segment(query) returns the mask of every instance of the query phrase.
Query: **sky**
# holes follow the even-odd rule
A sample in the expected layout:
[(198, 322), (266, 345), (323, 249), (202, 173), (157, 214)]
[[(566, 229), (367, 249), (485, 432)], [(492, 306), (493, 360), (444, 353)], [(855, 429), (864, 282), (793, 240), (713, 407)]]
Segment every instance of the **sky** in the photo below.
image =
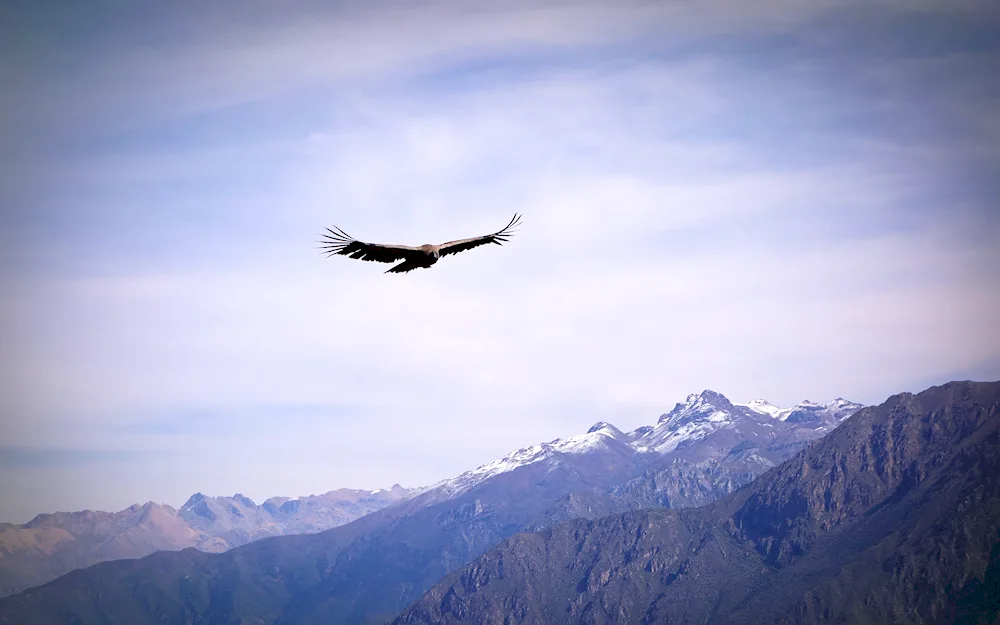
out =
[[(144, 3), (9, 0), (0, 10), (0, 519), (21, 523), (39, 513), (83, 509), (115, 510), (149, 499), (179, 507), (191, 493), (300, 496), (345, 487), (421, 486), (459, 474), (518, 448), (579, 433), (603, 419), (625, 430), (652, 423), (687, 395), (711, 388), (739, 403), (761, 397), (779, 405), (844, 398), (868, 404), (956, 379), (1000, 380), (1000, 81), (1000, 12), (995, 2), (804, 0), (673, 2), (367, 2), (247, 1)], [(518, 211), (524, 223), (512, 241), (445, 258), (432, 269), (385, 276), (388, 266), (320, 255), (316, 243), (323, 228), (337, 225), (360, 240), (419, 245), (496, 231)]]

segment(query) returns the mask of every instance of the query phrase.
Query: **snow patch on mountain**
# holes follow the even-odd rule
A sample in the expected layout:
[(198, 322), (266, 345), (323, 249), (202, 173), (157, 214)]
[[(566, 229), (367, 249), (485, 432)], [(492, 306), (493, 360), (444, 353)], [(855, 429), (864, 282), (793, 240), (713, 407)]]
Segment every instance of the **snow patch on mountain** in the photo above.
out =
[(781, 420), (782, 415), (786, 415), (791, 409), (785, 409), (774, 405), (763, 399), (755, 399), (745, 404), (738, 404), (762, 414), (766, 414), (774, 418)]
[(600, 421), (594, 425), (588, 430), (588, 434), (599, 432), (616, 439), (620, 439), (625, 436), (622, 431), (613, 425), (604, 421)]
[(515, 470), (520, 467), (543, 461), (558, 462), (558, 454), (582, 454), (608, 447), (608, 443), (624, 435), (616, 427), (604, 422), (599, 422), (586, 433), (531, 446), (517, 450), (501, 458), (464, 473), (454, 478), (447, 479), (427, 487), (411, 491), (405, 499), (411, 499), (425, 492), (439, 490), (449, 496), (456, 496), (483, 481), (500, 474)]
[[(529, 465), (541, 462), (559, 463), (561, 454), (586, 454), (617, 449), (626, 453), (653, 453), (663, 455), (674, 454), (709, 438), (709, 455), (735, 448), (742, 441), (749, 441), (750, 447), (767, 444), (782, 435), (800, 439), (820, 436), (862, 406), (839, 398), (825, 405), (804, 401), (791, 408), (780, 408), (762, 399), (756, 399), (744, 404), (734, 404), (721, 394), (709, 389), (697, 394), (692, 394), (658, 419), (656, 426), (643, 426), (626, 434), (610, 423), (601, 421), (593, 425), (586, 433), (523, 448), (458, 476), (411, 492), (404, 498), (411, 499), (429, 491), (437, 491), (443, 497), (455, 496), (490, 478)], [(773, 467), (773, 462), (756, 452), (750, 452), (740, 459)]]
[(865, 406), (841, 398), (837, 398), (824, 404), (818, 403), (808, 400), (804, 400), (790, 408), (780, 408), (763, 399), (754, 399), (747, 403), (735, 405), (747, 408), (761, 414), (765, 414), (781, 421), (788, 421), (790, 417), (795, 421), (801, 422), (810, 421), (821, 427), (829, 428), (836, 425)]

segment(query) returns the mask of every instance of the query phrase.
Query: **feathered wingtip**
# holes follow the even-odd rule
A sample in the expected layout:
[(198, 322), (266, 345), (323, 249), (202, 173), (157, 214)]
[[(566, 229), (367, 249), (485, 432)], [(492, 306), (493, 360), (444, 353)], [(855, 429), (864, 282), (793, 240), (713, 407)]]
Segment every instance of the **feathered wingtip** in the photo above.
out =
[(321, 253), (329, 257), (330, 256), (343, 253), (348, 246), (356, 240), (335, 225), (332, 230), (326, 227), (327, 234), (322, 234), (323, 240), (319, 241)]
[(514, 229), (521, 224), (521, 219), (522, 215), (515, 213), (510, 222), (500, 231), (494, 234), (491, 242), (500, 245), (509, 241), (510, 237), (518, 232)]

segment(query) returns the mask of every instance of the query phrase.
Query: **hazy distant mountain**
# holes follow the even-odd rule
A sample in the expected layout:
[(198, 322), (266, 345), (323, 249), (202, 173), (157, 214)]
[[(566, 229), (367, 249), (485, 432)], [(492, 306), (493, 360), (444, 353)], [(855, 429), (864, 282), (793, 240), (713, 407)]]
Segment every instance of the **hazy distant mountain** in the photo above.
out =
[(111, 560), (142, 557), (159, 550), (178, 550), (191, 547), (204, 551), (221, 552), (263, 537), (322, 531), (346, 523), (397, 501), (409, 491), (395, 484), (390, 490), (369, 491), (342, 489), (319, 495), (296, 498), (272, 498), (259, 505), (241, 494), (230, 497), (208, 497), (199, 493), (193, 496), (178, 510), (166, 505), (149, 502), (117, 512), (82, 511), (39, 515), (24, 525), (3, 524), (0, 528), (0, 597), (49, 581), (72, 570)]
[(133, 624), (188, 621), (314, 623), (367, 623), (388, 621), (445, 575), (521, 530), (600, 510), (669, 505), (695, 505), (725, 495), (825, 433), (825, 427), (790, 422), (735, 404), (715, 392), (692, 395), (653, 425), (626, 434), (608, 423), (598, 423), (586, 433), (524, 448), (456, 477), (409, 493), (401, 502), (352, 522), (316, 535), (276, 538), (253, 543), (217, 556), (194, 552), (156, 554), (138, 561), (107, 563), (69, 574), (48, 585), (0, 602), (0, 616), (21, 623), (53, 623), (70, 618), (86, 622)]
[(651, 509), (590, 520), (567, 521), (533, 534), (519, 534), (446, 578), (398, 617), (395, 624), (665, 623), (998, 623), (1000, 614), (1000, 383), (964, 383), (935, 387), (917, 395), (898, 394), (880, 406), (862, 410), (833, 433), (743, 489), (708, 506), (678, 510)]

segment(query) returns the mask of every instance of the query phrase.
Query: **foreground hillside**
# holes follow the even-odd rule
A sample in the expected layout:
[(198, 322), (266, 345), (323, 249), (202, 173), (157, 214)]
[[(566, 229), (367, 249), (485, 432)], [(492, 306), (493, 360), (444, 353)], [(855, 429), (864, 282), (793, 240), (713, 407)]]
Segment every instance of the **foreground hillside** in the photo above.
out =
[(706, 507), (680, 510), (652, 509), (601, 518), (560, 523), (538, 533), (517, 535), (444, 579), (394, 621), (398, 625), (435, 624), (624, 623), (1000, 623), (1000, 383), (963, 383), (938, 386), (916, 395), (899, 394), (878, 407), (864, 409), (823, 440), (741, 490)]
[(652, 425), (625, 434), (608, 423), (598, 423), (586, 433), (525, 448), (449, 480), (412, 493), (398, 503), (321, 534), (268, 538), (215, 556), (193, 551), (158, 553), (139, 560), (110, 562), (68, 574), (46, 585), (0, 601), (0, 622), (25, 624), (67, 622), (136, 625), (167, 622), (324, 623), (386, 623), (447, 574), (477, 557), (504, 539), (526, 529), (543, 527), (562, 519), (644, 507), (698, 505), (725, 496), (827, 432), (860, 406), (839, 400), (826, 405), (804, 403), (794, 409), (779, 409), (760, 401), (755, 408), (733, 404), (718, 393), (707, 391), (689, 397)]
[(49, 581), (70, 571), (106, 561), (142, 557), (161, 550), (179, 550), (191, 547), (207, 552), (222, 552), (264, 537), (323, 531), (346, 523), (398, 501), (410, 491), (397, 484), (390, 489), (373, 491), (342, 489), (300, 498), (274, 497), (259, 505), (241, 494), (230, 497), (209, 497), (199, 493), (194, 495), (179, 509), (153, 502), (132, 506), (119, 512), (83, 511), (39, 515), (24, 525), (6, 524), (0, 528), (0, 598)]

